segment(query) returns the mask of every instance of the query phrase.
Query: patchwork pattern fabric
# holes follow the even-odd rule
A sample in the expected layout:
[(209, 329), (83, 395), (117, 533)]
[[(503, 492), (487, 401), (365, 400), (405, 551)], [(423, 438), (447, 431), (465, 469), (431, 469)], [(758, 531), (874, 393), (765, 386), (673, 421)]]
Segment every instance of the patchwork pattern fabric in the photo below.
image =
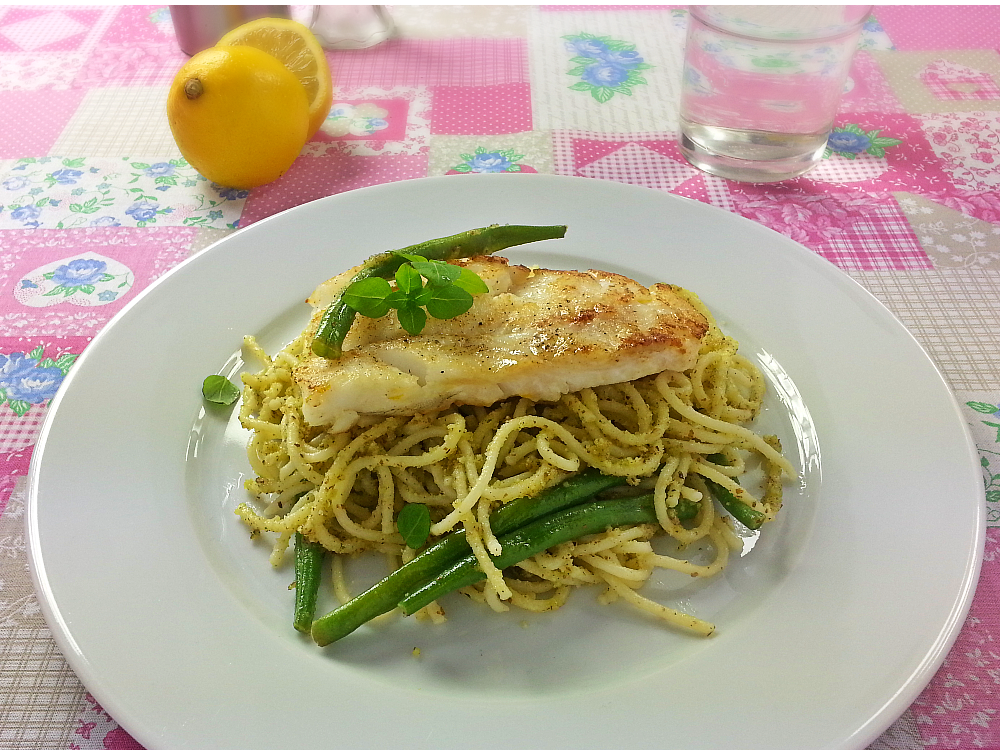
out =
[(966, 99), (985, 100), (1000, 99), (1000, 88), (989, 74), (967, 66), (955, 64), (945, 60), (936, 60), (919, 73), (921, 79), (935, 97), (945, 100), (961, 100)]
[(228, 234), (296, 205), (358, 188), (428, 176), (470, 180), (482, 174), (551, 174), (623, 182), (700, 201), (770, 227), (847, 272), (888, 306), (927, 349), (954, 391), (979, 453), (987, 499), (986, 559), (970, 617), (942, 668), (905, 714), (868, 750), (1000, 748), (1000, 651), (1000, 294), (1000, 9), (996, 6), (878, 6), (865, 24), (821, 165), (796, 180), (758, 185), (735, 183), (700, 172), (684, 160), (678, 145), (678, 111), (688, 11), (681, 6), (613, 5), (501, 6), (388, 6), (396, 28), (391, 39), (367, 49), (326, 51), (335, 80), (334, 104), (326, 120), (282, 178), (251, 191), (210, 183), (183, 159), (172, 137), (163, 106), (169, 85), (188, 57), (178, 48), (168, 6), (0, 5), (0, 623), (0, 747), (54, 750), (143, 750), (79, 682), (62, 657), (43, 621), (27, 570), (24, 529), (26, 479), (35, 445), (53, 398), (89, 343), (130, 301), (170, 269)]

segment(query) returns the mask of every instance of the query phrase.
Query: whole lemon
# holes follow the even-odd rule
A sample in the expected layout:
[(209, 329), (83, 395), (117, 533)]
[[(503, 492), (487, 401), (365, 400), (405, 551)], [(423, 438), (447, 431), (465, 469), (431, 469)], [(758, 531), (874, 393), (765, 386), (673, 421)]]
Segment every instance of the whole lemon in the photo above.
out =
[(276, 180), (290, 167), (307, 141), (310, 123), (309, 103), (303, 85), (278, 59), (256, 48), (247, 46), (216, 46), (196, 54), (178, 72), (168, 93), (167, 114), (172, 133), (183, 157), (206, 178), (226, 187), (249, 189)]

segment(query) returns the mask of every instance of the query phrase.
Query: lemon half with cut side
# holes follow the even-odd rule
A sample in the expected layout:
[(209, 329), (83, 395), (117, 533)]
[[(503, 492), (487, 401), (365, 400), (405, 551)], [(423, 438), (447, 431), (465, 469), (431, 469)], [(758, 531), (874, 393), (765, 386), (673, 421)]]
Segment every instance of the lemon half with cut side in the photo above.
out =
[(217, 46), (196, 54), (178, 72), (168, 93), (167, 112), (170, 128), (183, 157), (207, 179), (227, 187), (249, 189), (276, 180), (290, 167), (307, 141), (310, 124), (309, 102), (301, 83), (284, 65), (271, 55), (252, 47)]
[(289, 19), (277, 18), (263, 18), (248, 22), (229, 32), (218, 42), (218, 46), (246, 46), (256, 48), (275, 57), (300, 81), (306, 92), (310, 115), (308, 139), (320, 128), (329, 113), (333, 96), (332, 78), (323, 49), (310, 30), (302, 24)]

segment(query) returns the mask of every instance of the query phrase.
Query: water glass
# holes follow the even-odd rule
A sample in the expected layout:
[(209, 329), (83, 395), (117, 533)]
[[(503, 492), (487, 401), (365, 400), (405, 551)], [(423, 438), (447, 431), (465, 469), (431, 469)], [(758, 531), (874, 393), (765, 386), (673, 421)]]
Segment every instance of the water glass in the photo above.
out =
[(797, 177), (815, 166), (822, 157), (831, 130), (862, 27), (873, 6), (788, 6), (691, 6), (687, 38), (680, 110), (680, 149), (688, 161), (705, 172), (743, 182), (774, 182)]
[(330, 49), (361, 49), (376, 45), (390, 37), (394, 30), (394, 22), (384, 5), (315, 5), (311, 20), (307, 23), (323, 47)]

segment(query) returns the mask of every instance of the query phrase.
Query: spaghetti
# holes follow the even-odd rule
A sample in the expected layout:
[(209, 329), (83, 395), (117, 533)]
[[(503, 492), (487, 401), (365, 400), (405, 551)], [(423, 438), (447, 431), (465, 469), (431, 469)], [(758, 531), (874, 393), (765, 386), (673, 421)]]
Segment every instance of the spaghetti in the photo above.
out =
[[(742, 545), (729, 516), (717, 510), (707, 484), (713, 482), (772, 521), (781, 506), (781, 476), (795, 474), (774, 436), (760, 436), (745, 426), (760, 411), (765, 389), (760, 371), (738, 352), (738, 342), (722, 333), (695, 295), (687, 295), (711, 323), (694, 367), (685, 372), (665, 372), (633, 381), (580, 390), (549, 404), (516, 397), (487, 407), (462, 405), (410, 416), (364, 417), (348, 431), (336, 433), (306, 424), (302, 414), (302, 396), (291, 372), (310, 345), (305, 331), (272, 359), (248, 336), (244, 346), (264, 363), (261, 373), (243, 375), (242, 425), (252, 432), (247, 454), (257, 477), (246, 484), (260, 505), (241, 504), (236, 512), (256, 535), (265, 531), (275, 536), (270, 562), (277, 567), (296, 531), (334, 553), (334, 590), (341, 602), (351, 597), (341, 568), (343, 557), (374, 550), (388, 556), (394, 568), (417, 554), (404, 544), (395, 524), (398, 513), (406, 503), (422, 503), (431, 511), (431, 540), (461, 527), (486, 579), (462, 592), (500, 612), (512, 606), (542, 613), (562, 606), (573, 588), (589, 584), (603, 585), (602, 604), (619, 599), (687, 631), (709, 636), (714, 625), (647, 599), (638, 590), (657, 567), (695, 576), (713, 576), (725, 568), (730, 552)], [(515, 498), (530, 496), (588, 467), (628, 479), (628, 485), (651, 485), (658, 523), (612, 529), (552, 548), (503, 571), (492, 563), (502, 546), (490, 526), (490, 511)], [(714, 560), (704, 565), (655, 551), (654, 539), (665, 535), (683, 546), (706, 541), (714, 551)], [(762, 490), (756, 498), (736, 480), (746, 472), (751, 455), (763, 468)], [(674, 512), (681, 500), (698, 504), (697, 516), (685, 523)], [(445, 616), (436, 602), (418, 613), (437, 621)]]

